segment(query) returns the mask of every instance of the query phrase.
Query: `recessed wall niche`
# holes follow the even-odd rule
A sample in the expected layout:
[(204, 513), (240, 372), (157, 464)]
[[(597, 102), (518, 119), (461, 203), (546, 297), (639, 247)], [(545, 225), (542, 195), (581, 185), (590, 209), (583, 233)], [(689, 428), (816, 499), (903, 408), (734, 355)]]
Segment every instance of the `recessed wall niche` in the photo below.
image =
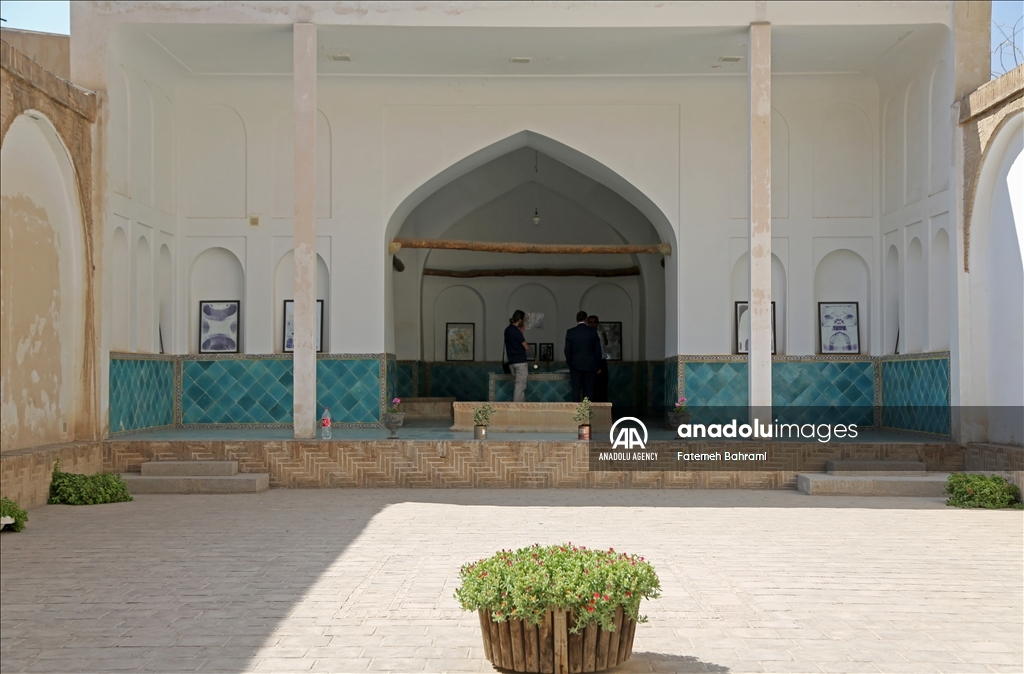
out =
[[(274, 304), (272, 309), (274, 334), (273, 341), (275, 352), (283, 352), (284, 300), (294, 300), (294, 251), (290, 250), (279, 259), (275, 272), (275, 281)], [(330, 302), (330, 271), (323, 257), (318, 252), (317, 256), (316, 285), (316, 300), (324, 300), (323, 335), (322, 352), (329, 352)]]
[(815, 271), (815, 300), (813, 313), (816, 351), (821, 352), (819, 318), (817, 306), (819, 302), (858, 302), (860, 354), (870, 354), (870, 277), (868, 265), (858, 253), (848, 249), (836, 249), (824, 256), (819, 262)]
[(197, 256), (191, 267), (189, 290), (188, 314), (189, 336), (189, 353), (199, 353), (199, 318), (198, 309), (200, 301), (232, 301), (236, 300), (241, 302), (241, 323), (239, 327), (239, 352), (243, 352), (247, 337), (246, 332), (248, 317), (245, 293), (245, 271), (238, 257), (232, 252), (222, 247), (213, 247), (205, 250)]

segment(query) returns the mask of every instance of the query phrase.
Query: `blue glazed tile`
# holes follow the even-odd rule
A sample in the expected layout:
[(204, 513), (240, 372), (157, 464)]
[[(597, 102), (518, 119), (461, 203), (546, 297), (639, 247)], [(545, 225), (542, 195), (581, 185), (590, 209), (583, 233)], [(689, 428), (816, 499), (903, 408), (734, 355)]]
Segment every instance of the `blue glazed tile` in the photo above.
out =
[(398, 397), (397, 374), (397, 362), (393, 356), (386, 354), (386, 393), (385, 397), (388, 402)]
[(318, 408), (321, 412), (324, 407), (330, 410), (334, 423), (379, 423), (381, 412), (380, 386), (381, 382), (381, 363), (379, 359), (320, 359), (317, 363), (317, 392)]
[(666, 360), (665, 364), (664, 397), (666, 406), (672, 406), (680, 395), (678, 381), (679, 369), (678, 358), (674, 356)]
[(632, 408), (634, 404), (634, 363), (628, 362), (615, 362), (609, 364), (609, 380), (608, 384), (609, 400), (615, 407), (623, 407)]
[(777, 362), (772, 364), (772, 399), (774, 416), (781, 421), (804, 424), (831, 423), (851, 423), (861, 426), (872, 426), (874, 418), (873, 404), (874, 398), (874, 368), (871, 362), (815, 362)]
[(292, 359), (225, 359), (196, 361), (184, 360), (182, 368), (182, 424), (286, 424), (292, 422), (293, 403), (292, 392)]
[(109, 424), (111, 432), (116, 432), (162, 426), (168, 426), (174, 424), (174, 360), (141, 360), (111, 359), (109, 375)]
[[(526, 393), (526, 402), (571, 402), (571, 383), (567, 380), (538, 380), (530, 379), (527, 384)], [(495, 383), (495, 402), (509, 402), (513, 400), (514, 388), (514, 382), (510, 379), (498, 379)]]
[(454, 397), (459, 401), (486, 401), (488, 397), (488, 374), (502, 372), (500, 363), (473, 365), (466, 365), (442, 363), (429, 363), (430, 375), (430, 396), (439, 397)]
[(947, 435), (950, 431), (949, 388), (949, 363), (947, 358), (934, 358), (930, 359), (882, 361), (882, 425), (886, 427)]
[(693, 423), (727, 423), (733, 419), (745, 420), (747, 416), (748, 384), (747, 362), (685, 362), (684, 366), (685, 386), (687, 405), (693, 416)]

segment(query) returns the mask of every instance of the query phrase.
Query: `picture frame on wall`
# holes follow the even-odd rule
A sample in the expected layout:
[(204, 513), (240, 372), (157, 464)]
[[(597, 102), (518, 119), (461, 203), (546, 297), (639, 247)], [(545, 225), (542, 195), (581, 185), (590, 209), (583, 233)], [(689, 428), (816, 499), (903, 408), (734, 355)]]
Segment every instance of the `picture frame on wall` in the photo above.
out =
[(537, 343), (532, 342), (528, 342), (527, 345), (527, 353), (526, 351), (527, 362), (534, 362), (537, 360), (538, 352), (538, 347)]
[(446, 323), (445, 341), (447, 361), (475, 361), (475, 323)]
[[(289, 353), (294, 352), (294, 300), (284, 300), (283, 315), (283, 327), (282, 344), (284, 352)], [(324, 300), (317, 300), (316, 325), (316, 342), (315, 349), (318, 353), (323, 351)]]
[(599, 322), (597, 329), (607, 356), (607, 360), (612, 361), (622, 361), (622, 322)]
[(819, 302), (819, 345), (821, 354), (835, 354), (856, 355), (861, 353), (859, 330), (859, 302)]
[(199, 301), (199, 354), (228, 353), (240, 353), (240, 300), (230, 301)]
[[(749, 353), (749, 336), (750, 332), (749, 321), (749, 303), (746, 301), (735, 301), (734, 343), (735, 353), (744, 355)], [(775, 302), (771, 301), (772, 324), (771, 353), (776, 355), (776, 311)]]
[(542, 362), (554, 362), (554, 343), (540, 343), (539, 346), (538, 359)]

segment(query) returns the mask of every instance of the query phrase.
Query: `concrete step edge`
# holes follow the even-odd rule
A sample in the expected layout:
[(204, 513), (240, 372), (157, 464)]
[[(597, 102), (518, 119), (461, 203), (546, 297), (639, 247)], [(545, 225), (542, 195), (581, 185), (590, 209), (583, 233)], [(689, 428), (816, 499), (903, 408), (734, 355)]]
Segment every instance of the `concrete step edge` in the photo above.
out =
[(142, 464), (140, 473), (145, 476), (174, 476), (178, 477), (195, 476), (229, 476), (238, 474), (238, 461), (150, 461)]

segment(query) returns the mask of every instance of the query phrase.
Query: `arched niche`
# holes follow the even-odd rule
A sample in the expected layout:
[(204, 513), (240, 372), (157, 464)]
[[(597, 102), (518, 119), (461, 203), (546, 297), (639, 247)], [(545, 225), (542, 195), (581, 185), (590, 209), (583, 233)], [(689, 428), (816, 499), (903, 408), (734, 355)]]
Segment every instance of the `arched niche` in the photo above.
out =
[(891, 97), (886, 103), (883, 115), (883, 164), (884, 180), (883, 215), (896, 211), (902, 204), (904, 188), (903, 163), (904, 151), (903, 145), (902, 101)]
[(132, 119), (130, 128), (131, 138), (131, 159), (130, 164), (132, 197), (140, 203), (152, 206), (153, 199), (153, 102), (149, 84), (144, 80), (137, 80), (131, 91), (131, 103), (130, 108)]
[(950, 172), (952, 167), (953, 124), (952, 115), (953, 94), (950, 70), (944, 61), (940, 60), (934, 68), (930, 84), (929, 124), (930, 150), (929, 193), (936, 194), (948, 189)]
[(883, 342), (884, 354), (895, 354), (899, 348), (903, 348), (906, 336), (900, 337), (900, 289), (899, 256), (897, 248), (893, 244), (886, 252), (884, 267), (883, 284), (884, 297), (883, 302)]
[[(772, 284), (771, 289), (771, 298), (775, 306), (776, 354), (781, 355), (786, 354), (786, 333), (788, 305), (787, 300), (787, 276), (785, 267), (780, 259), (773, 252), (771, 263)], [(744, 253), (733, 266), (731, 277), (731, 294), (730, 323), (729, 344), (733, 343), (736, 329), (734, 303), (738, 301), (745, 302), (749, 301), (749, 261), (748, 254)]]
[(158, 268), (158, 320), (157, 351), (164, 353), (174, 353), (173, 339), (174, 335), (173, 267), (171, 254), (168, 245), (162, 244), (159, 251)]
[(110, 278), (112, 283), (112, 302), (111, 311), (112, 323), (111, 348), (116, 351), (129, 351), (131, 347), (131, 284), (129, 274), (130, 268), (130, 254), (127, 236), (124, 228), (118, 227), (114, 232), (112, 239), (112, 251), (110, 263), (112, 267)]
[(0, 442), (4, 451), (65, 441), (73, 434), (78, 417), (75, 407), (82, 403), (82, 355), (85, 319), (82, 288), (84, 284), (81, 206), (73, 165), (66, 147), (48, 117), (33, 109), (16, 117), (5, 134), (0, 154), (0, 267), (3, 277), (0, 292), (4, 319), (0, 329), (0, 376), (3, 382), (0, 404), (2, 423)]
[[(640, 359), (636, 347), (636, 324), (634, 320), (633, 303), (628, 293), (621, 287), (612, 283), (604, 282), (590, 287), (583, 295), (580, 306), (581, 310), (585, 311), (590, 315), (596, 315), (601, 322), (621, 322), (622, 354), (622, 361), (635, 361)], [(560, 360), (559, 353), (555, 357)]]
[(239, 114), (229, 106), (216, 104), (204, 107), (193, 115), (186, 142), (184, 173), (187, 177), (187, 216), (194, 218), (245, 218), (247, 205), (247, 154), (245, 126)]
[(905, 353), (919, 353), (925, 350), (927, 321), (927, 270), (925, 266), (923, 246), (920, 238), (914, 237), (908, 246), (905, 267), (906, 305), (905, 311), (906, 323)]
[(486, 361), (486, 316), (484, 300), (476, 290), (464, 285), (454, 285), (446, 288), (439, 293), (432, 308), (432, 317), (424, 316), (424, 326), (430, 326), (433, 338), (433, 351), (431, 360), (441, 362), (446, 361), (446, 323), (472, 323), (474, 327), (474, 361)]
[(110, 184), (113, 191), (127, 197), (131, 196), (129, 178), (131, 135), (131, 118), (129, 106), (129, 90), (128, 79), (123, 66), (119, 64), (114, 70), (108, 84), (109, 112), (108, 136), (106, 144)]
[[(294, 218), (294, 119), (292, 110), (288, 109), (275, 120), (272, 135), (273, 199), (273, 216), (281, 218)], [(318, 109), (316, 117), (315, 166), (315, 212), (317, 218), (330, 218), (332, 209), (332, 137), (330, 124), (324, 113)]]
[(173, 106), (169, 98), (158, 90), (154, 97), (154, 147), (153, 170), (154, 196), (155, 206), (165, 214), (175, 214), (175, 183), (176, 179), (174, 167), (175, 139), (175, 124)]
[(139, 237), (135, 245), (134, 276), (135, 298), (134, 314), (135, 318), (135, 342), (137, 352), (154, 352), (154, 291), (152, 258), (148, 240), (144, 237)]
[(924, 105), (924, 100), (921, 88), (916, 81), (911, 81), (907, 91), (904, 124), (906, 143), (905, 170), (906, 182), (904, 203), (909, 205), (918, 201), (924, 196), (925, 171), (928, 164), (926, 131), (927, 127)]
[(504, 325), (501, 320), (496, 321), (503, 331), (508, 319), (516, 309), (520, 309), (529, 313), (544, 313), (543, 327), (529, 329), (524, 332), (527, 343), (554, 343), (556, 359), (564, 347), (564, 336), (567, 328), (575, 324), (575, 310), (572, 316), (562, 316), (559, 311), (559, 306), (555, 295), (548, 286), (538, 283), (526, 283), (518, 287), (509, 295), (505, 308)]
[(241, 263), (234, 253), (222, 247), (213, 247), (205, 250), (196, 257), (191, 267), (189, 282), (189, 301), (188, 305), (190, 333), (189, 340), (189, 353), (199, 353), (199, 301), (240, 301), (241, 324), (239, 326), (239, 352), (244, 352), (246, 319), (245, 272)]
[(972, 439), (1015, 445), (1024, 444), (1024, 433), (1020, 411), (1024, 404), (1024, 195), (1019, 187), (1024, 183), (1024, 114), (1018, 113), (1007, 119), (993, 137), (981, 165), (972, 215), (969, 247), (970, 263), (971, 327), (972, 403), (977, 413), (984, 413), (983, 427)]
[(847, 217), (868, 218), (873, 216), (874, 195), (873, 186), (873, 143), (870, 123), (865, 113), (858, 107), (850, 104), (838, 104), (825, 109), (819, 116), (815, 127), (813, 145), (813, 213), (815, 218), (843, 218)]
[[(749, 133), (749, 109), (745, 107), (734, 116), (730, 136), (729, 217), (736, 219), (746, 219), (749, 215), (750, 186), (748, 181), (749, 171), (749, 151), (747, 140)], [(789, 144), (789, 127), (783, 115), (776, 109), (772, 107), (771, 116), (771, 206), (773, 220), (789, 218)]]
[[(275, 352), (283, 352), (284, 300), (294, 300), (294, 251), (290, 250), (282, 256), (277, 265), (275, 273), (275, 290), (273, 314)], [(324, 302), (323, 331), (322, 352), (329, 352), (330, 305), (330, 271), (323, 257), (317, 254), (316, 267), (316, 299)]]
[(950, 320), (952, 288), (951, 284), (953, 263), (949, 237), (945, 229), (939, 229), (933, 238), (929, 260), (929, 303), (928, 318), (929, 324), (928, 337), (929, 351), (949, 350), (951, 329)]
[(837, 249), (822, 257), (815, 270), (814, 285), (815, 303), (813, 317), (813, 324), (816, 332), (814, 340), (821, 352), (818, 302), (858, 302), (858, 308), (860, 353), (870, 354), (870, 332), (869, 328), (870, 306), (870, 275), (868, 265), (858, 253), (848, 249)]

